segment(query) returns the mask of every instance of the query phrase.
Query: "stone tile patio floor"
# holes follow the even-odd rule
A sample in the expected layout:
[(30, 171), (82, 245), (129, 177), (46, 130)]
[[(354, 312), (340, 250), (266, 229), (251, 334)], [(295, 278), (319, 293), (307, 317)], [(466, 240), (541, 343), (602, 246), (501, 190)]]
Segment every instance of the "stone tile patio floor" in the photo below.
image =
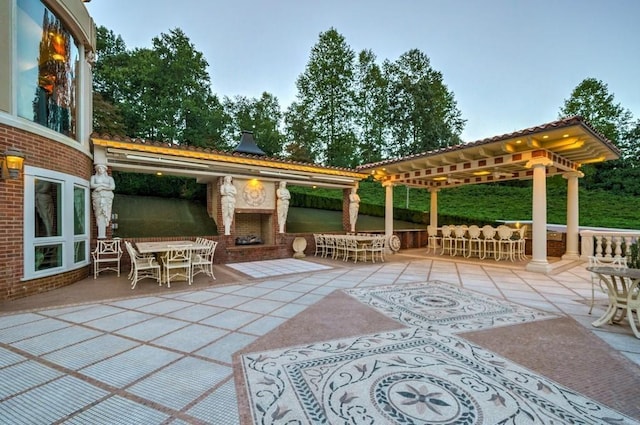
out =
[[(355, 264), (310, 257), (302, 261), (289, 259), (216, 266), (216, 282), (200, 275), (192, 287), (158, 288), (151, 280), (141, 282), (136, 290), (130, 290), (125, 274), (119, 278), (108, 274), (51, 292), (0, 304), (0, 422), (13, 424), (98, 423), (238, 424), (238, 413), (231, 355), (335, 290), (439, 280), (549, 312), (572, 317), (640, 367), (640, 344), (626, 324), (594, 328), (589, 324), (605, 311), (606, 297), (600, 293), (592, 316), (587, 314), (592, 282), (583, 262), (553, 262), (554, 272), (547, 275), (526, 272), (522, 264), (471, 261), (426, 255), (422, 250), (409, 250), (389, 257), (386, 263)], [(558, 347), (560, 355), (570, 347)]]

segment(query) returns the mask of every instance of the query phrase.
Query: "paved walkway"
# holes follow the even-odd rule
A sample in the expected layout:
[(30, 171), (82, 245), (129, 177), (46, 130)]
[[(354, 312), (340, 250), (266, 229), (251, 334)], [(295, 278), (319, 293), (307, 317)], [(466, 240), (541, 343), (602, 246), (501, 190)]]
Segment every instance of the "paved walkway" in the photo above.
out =
[(610, 325), (595, 329), (589, 324), (605, 310), (606, 298), (600, 293), (592, 316), (587, 314), (591, 290), (590, 276), (583, 263), (556, 262), (553, 273), (547, 276), (528, 272), (519, 264), (452, 260), (444, 257), (425, 257), (422, 252), (409, 250), (381, 264), (356, 264), (310, 258), (302, 261), (290, 259), (238, 264), (216, 267), (216, 282), (200, 279), (187, 291), (175, 284), (171, 291), (144, 280), (134, 292), (130, 290), (125, 276), (92, 278), (62, 290), (0, 305), (0, 422), (13, 424), (96, 423), (238, 424), (238, 414), (231, 355), (259, 338), (335, 290), (439, 280), (549, 312), (572, 317), (632, 361), (640, 366), (640, 344), (627, 325)]

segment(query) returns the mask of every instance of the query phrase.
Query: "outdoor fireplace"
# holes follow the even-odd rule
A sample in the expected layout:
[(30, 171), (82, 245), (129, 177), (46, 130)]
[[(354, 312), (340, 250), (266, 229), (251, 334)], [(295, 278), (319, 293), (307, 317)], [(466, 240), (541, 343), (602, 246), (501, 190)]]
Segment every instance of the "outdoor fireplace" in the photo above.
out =
[[(276, 205), (276, 182), (257, 179), (250, 179), (234, 178), (231, 182), (236, 189), (235, 202), (235, 207), (233, 211), (233, 223), (230, 230), (230, 235), (236, 246), (253, 245), (275, 245), (278, 228), (277, 224)], [(220, 188), (225, 178), (221, 176), (215, 189), (219, 196), (212, 196), (212, 211), (217, 211), (217, 216), (219, 231), (223, 232), (222, 220)]]
[(274, 234), (273, 213), (270, 211), (266, 212), (254, 210), (250, 212), (235, 211), (235, 233), (237, 236), (235, 239), (235, 245), (250, 245), (263, 244), (270, 245), (274, 243)]

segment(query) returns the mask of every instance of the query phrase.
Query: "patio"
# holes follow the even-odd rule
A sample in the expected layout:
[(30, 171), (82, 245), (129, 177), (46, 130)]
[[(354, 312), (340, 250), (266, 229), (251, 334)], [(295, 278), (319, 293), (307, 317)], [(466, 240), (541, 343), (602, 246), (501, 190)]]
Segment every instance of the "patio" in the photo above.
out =
[(239, 351), (255, 352), (399, 329), (402, 325), (344, 294), (343, 290), (439, 281), (558, 316), (550, 319), (464, 333), (459, 336), (632, 418), (640, 418), (636, 395), (640, 380), (640, 345), (626, 323), (592, 328), (591, 323), (606, 309), (606, 296), (600, 293), (592, 315), (587, 315), (591, 294), (591, 280), (584, 263), (557, 259), (549, 261), (554, 271), (548, 275), (525, 271), (525, 262), (499, 262), (434, 255), (428, 256), (422, 248), (388, 256), (385, 263), (354, 264), (312, 257), (215, 266), (216, 282), (200, 274), (190, 288), (177, 282), (170, 290), (146, 279), (132, 291), (124, 273), (119, 279), (112, 273), (29, 298), (0, 303), (0, 381), (10, 383), (0, 393), (0, 415), (14, 423), (77, 423), (143, 420), (147, 423), (251, 424), (240, 360)]

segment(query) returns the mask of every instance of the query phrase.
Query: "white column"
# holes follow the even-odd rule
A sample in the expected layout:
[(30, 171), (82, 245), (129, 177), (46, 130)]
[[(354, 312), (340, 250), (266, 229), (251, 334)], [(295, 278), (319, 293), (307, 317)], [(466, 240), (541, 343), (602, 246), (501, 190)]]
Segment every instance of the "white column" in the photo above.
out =
[(527, 163), (527, 168), (533, 168), (533, 186), (532, 209), (532, 259), (525, 268), (529, 271), (545, 273), (549, 272), (551, 268), (547, 260), (547, 210), (546, 193), (546, 167), (554, 163), (549, 159), (544, 157), (542, 158), (534, 158)]
[(385, 189), (385, 235), (387, 242), (393, 234), (393, 184), (386, 182), (382, 184)]
[(566, 231), (566, 251), (562, 258), (568, 260), (579, 260), (579, 201), (578, 178), (584, 177), (584, 173), (578, 171), (563, 174), (563, 178), (567, 179), (567, 208)]
[(437, 194), (440, 189), (434, 188), (429, 188), (430, 196), (430, 218), (429, 225), (432, 226), (438, 227), (438, 202), (437, 204), (438, 198)]

